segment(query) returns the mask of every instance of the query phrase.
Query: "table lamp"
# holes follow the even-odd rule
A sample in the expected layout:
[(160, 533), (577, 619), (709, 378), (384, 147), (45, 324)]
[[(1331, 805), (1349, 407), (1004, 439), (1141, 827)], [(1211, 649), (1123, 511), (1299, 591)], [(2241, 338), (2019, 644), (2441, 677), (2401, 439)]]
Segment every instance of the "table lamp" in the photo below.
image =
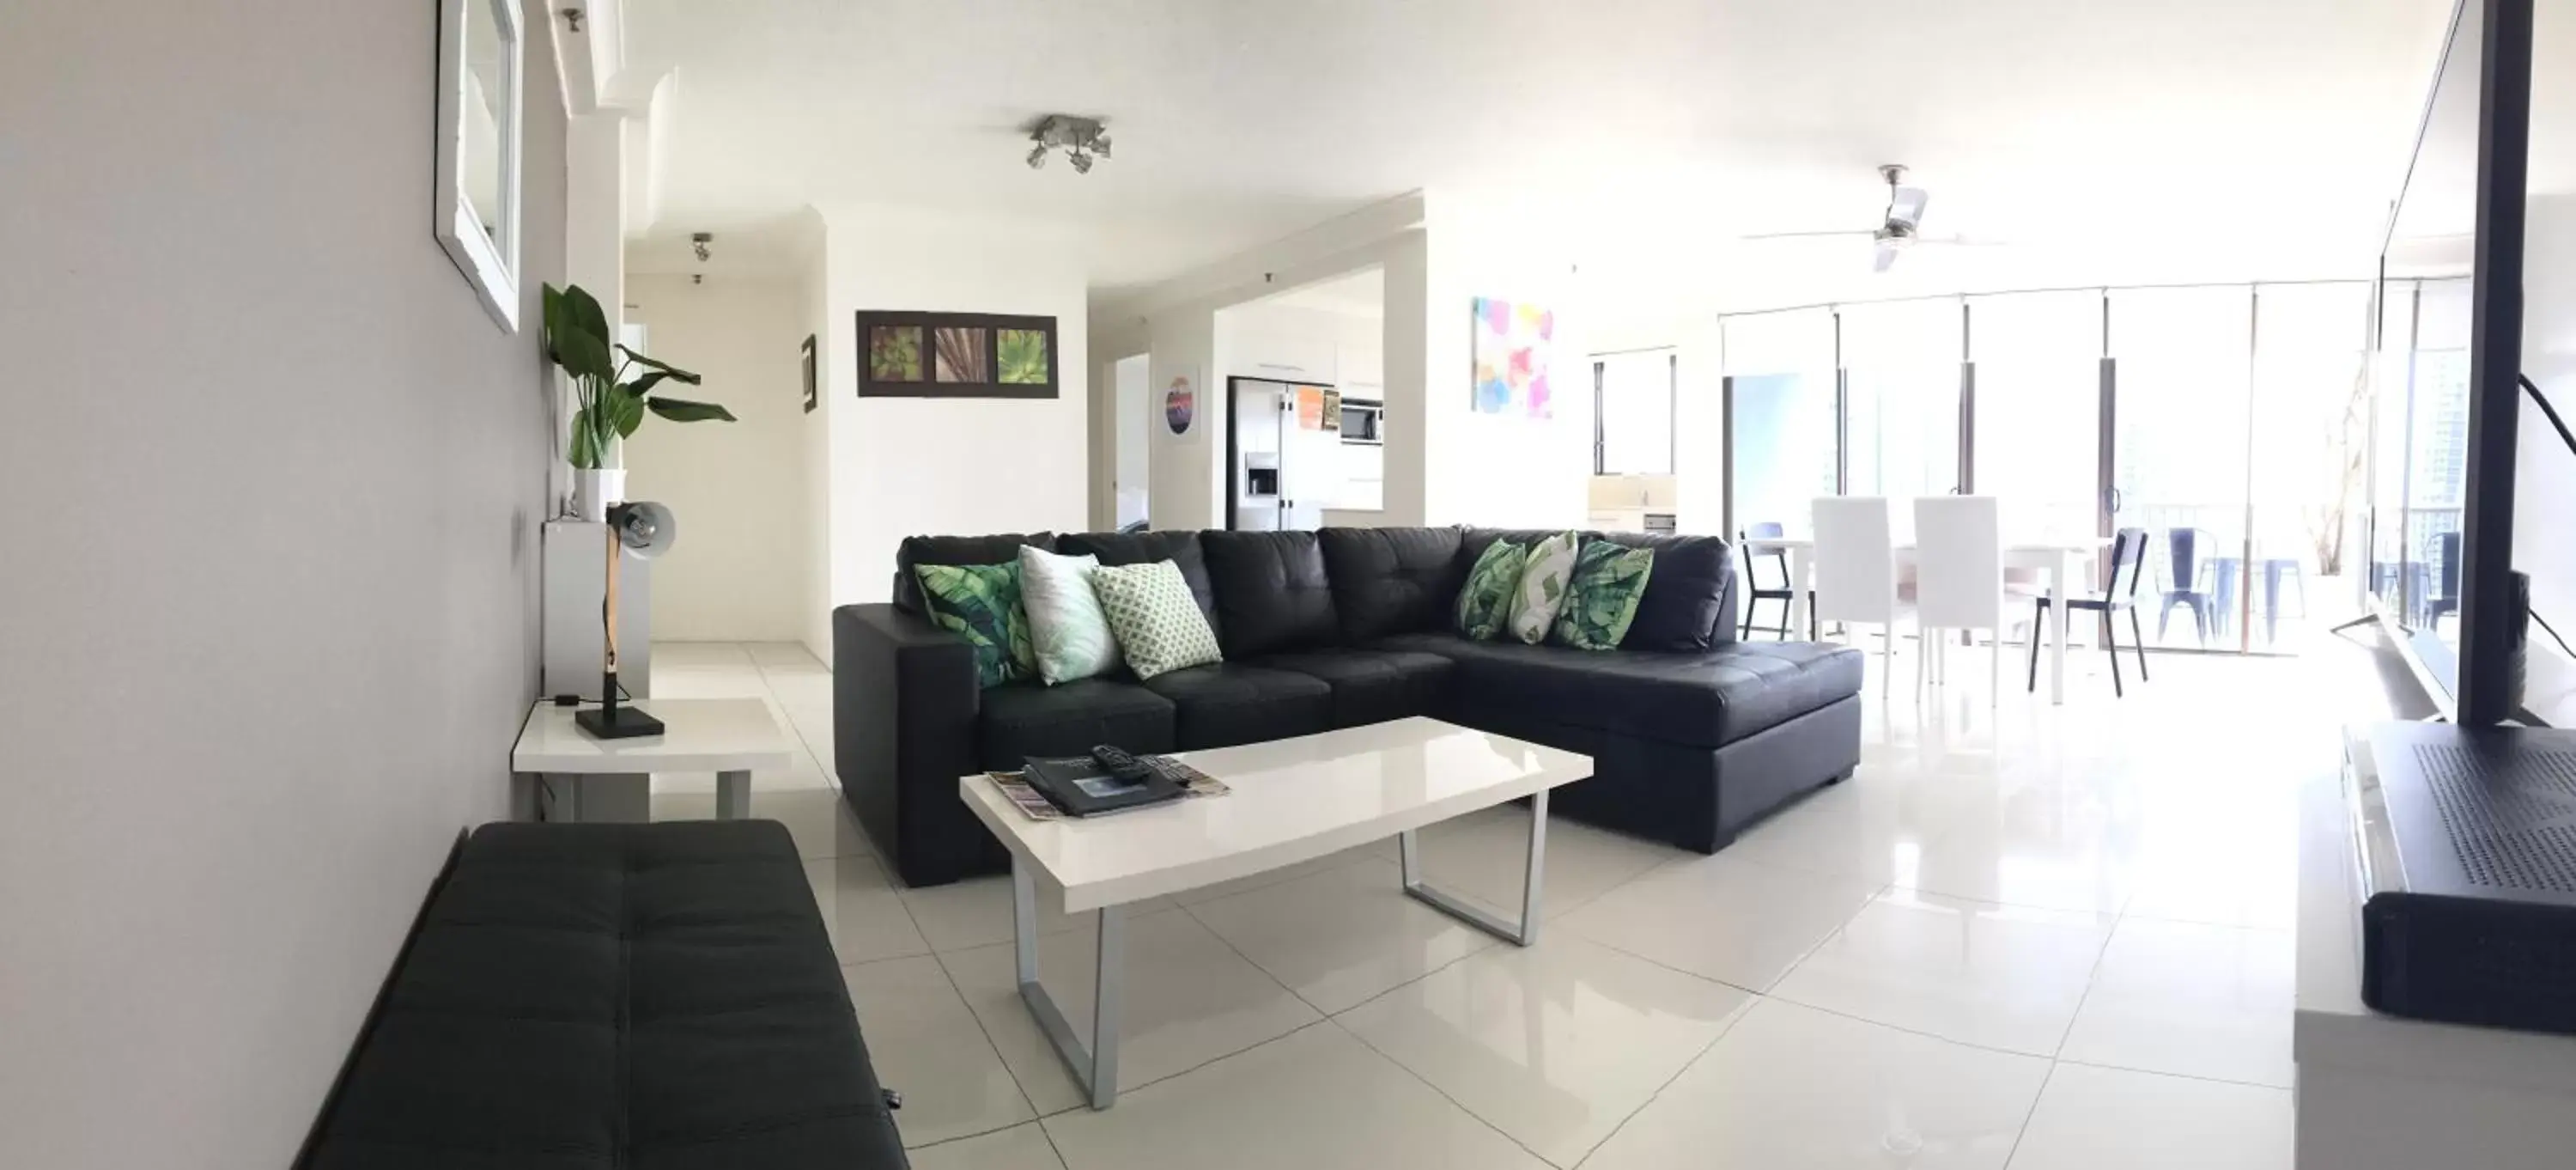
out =
[(640, 559), (651, 559), (668, 550), (676, 540), (676, 522), (669, 508), (654, 502), (636, 501), (617, 504), (607, 509), (606, 536), (606, 570), (603, 608), (604, 642), (602, 704), (598, 709), (580, 711), (574, 716), (577, 726), (595, 739), (619, 739), (663, 734), (664, 724), (639, 708), (619, 705), (618, 658), (618, 607), (621, 551), (630, 551)]

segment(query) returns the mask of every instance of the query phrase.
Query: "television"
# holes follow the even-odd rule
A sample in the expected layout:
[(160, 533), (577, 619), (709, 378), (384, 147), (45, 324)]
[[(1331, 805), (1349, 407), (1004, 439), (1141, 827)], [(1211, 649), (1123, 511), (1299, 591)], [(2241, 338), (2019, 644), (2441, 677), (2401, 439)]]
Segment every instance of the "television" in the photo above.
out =
[(2522, 261), (2530, 103), (2532, 0), (2458, 0), (2405, 174), (2384, 235), (2375, 294), (2374, 395), (2368, 590), (2374, 612), (2441, 714), (2462, 725), (2485, 726), (2513, 717), (2518, 701), (2524, 601), (2511, 564), (2521, 332)]

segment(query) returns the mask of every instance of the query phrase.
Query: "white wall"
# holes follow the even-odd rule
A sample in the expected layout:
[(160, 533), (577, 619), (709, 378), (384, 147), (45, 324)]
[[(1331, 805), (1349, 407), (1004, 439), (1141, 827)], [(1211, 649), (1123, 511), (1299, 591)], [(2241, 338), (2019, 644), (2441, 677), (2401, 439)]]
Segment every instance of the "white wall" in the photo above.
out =
[(537, 686), (538, 539), (552, 449), (538, 284), (563, 280), (565, 145), (543, 4), (529, 4), (520, 332), (498, 328), (432, 235), (434, 21), (427, 5), (246, 2), (216, 5), (16, 4), (1, 38), (0, 348), (11, 364), (0, 466), (8, 567), (0, 581), (0, 1073), (0, 1166), (70, 1170), (282, 1168), (293, 1160), (459, 830), (507, 814), (507, 752)]
[[(1568, 248), (1549, 239), (1545, 225), (1508, 207), (1486, 206), (1463, 200), (1435, 199), (1431, 211), (1422, 323), (1426, 335), (1423, 412), (1423, 524), (1583, 528), (1588, 518), (1593, 406), (1585, 307)], [(1472, 301), (1479, 296), (1540, 304), (1554, 313), (1552, 416), (1546, 419), (1476, 413), (1472, 408)], [(1391, 317), (1399, 311), (1392, 277), (1387, 308)], [(1390, 457), (1390, 505), (1398, 471)]]
[[(887, 600), (897, 545), (907, 535), (1083, 530), (1088, 515), (1091, 394), (1085, 271), (1069, 240), (1054, 229), (1025, 223), (860, 206), (825, 207), (826, 317), (831, 475), (829, 507), (832, 604)], [(1051, 316), (1057, 318), (1059, 396), (1052, 399), (855, 398), (856, 313), (862, 310), (915, 310)]]
[(802, 539), (807, 550), (799, 595), (803, 624), (801, 638), (809, 653), (827, 664), (833, 661), (830, 613), (832, 606), (834, 484), (837, 473), (832, 460), (831, 421), (855, 402), (848, 346), (834, 347), (828, 286), (829, 260), (827, 228), (818, 212), (804, 212), (804, 264), (799, 274), (799, 311), (806, 335), (816, 338), (817, 410), (799, 419), (801, 517), (804, 527)]
[(1147, 518), (1150, 495), (1150, 457), (1151, 427), (1161, 424), (1158, 413), (1149, 408), (1150, 358), (1144, 354), (1120, 359), (1113, 364), (1114, 401), (1111, 442), (1114, 452), (1112, 527), (1121, 527), (1134, 520)]
[(648, 327), (650, 355), (701, 375), (699, 388), (665, 382), (660, 388), (679, 397), (722, 403), (739, 421), (680, 424), (650, 417), (625, 447), (629, 498), (661, 501), (674, 509), (681, 536), (671, 551), (653, 563), (652, 633), (656, 640), (797, 641), (805, 636), (806, 583), (816, 550), (808, 537), (800, 344), (807, 330), (802, 287), (794, 279), (723, 275), (694, 286), (686, 276), (636, 274), (625, 283), (630, 320)]

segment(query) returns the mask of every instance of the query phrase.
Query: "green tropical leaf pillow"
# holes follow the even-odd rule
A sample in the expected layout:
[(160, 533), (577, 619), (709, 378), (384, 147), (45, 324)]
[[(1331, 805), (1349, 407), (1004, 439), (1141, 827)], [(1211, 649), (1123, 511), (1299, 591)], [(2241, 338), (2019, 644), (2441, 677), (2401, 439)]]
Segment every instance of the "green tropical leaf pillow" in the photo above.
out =
[(1454, 629), (1462, 636), (1474, 640), (1492, 640), (1500, 634), (1506, 620), (1510, 601), (1527, 559), (1527, 550), (1509, 541), (1496, 540), (1481, 552), (1456, 600)]
[(1507, 627), (1522, 642), (1535, 645), (1545, 640), (1564, 602), (1581, 536), (1567, 531), (1540, 541), (1531, 549), (1512, 597)]
[(917, 565), (915, 570), (925, 595), (930, 616), (936, 625), (960, 634), (974, 647), (979, 685), (985, 688), (1038, 675), (1030, 624), (1023, 602), (1020, 573), (1017, 563), (959, 566)]
[(1567, 596), (1549, 636), (1557, 644), (1590, 650), (1610, 650), (1618, 648), (1634, 620), (1653, 567), (1652, 550), (1625, 548), (1604, 539), (1585, 544), (1577, 555), (1567, 588)]

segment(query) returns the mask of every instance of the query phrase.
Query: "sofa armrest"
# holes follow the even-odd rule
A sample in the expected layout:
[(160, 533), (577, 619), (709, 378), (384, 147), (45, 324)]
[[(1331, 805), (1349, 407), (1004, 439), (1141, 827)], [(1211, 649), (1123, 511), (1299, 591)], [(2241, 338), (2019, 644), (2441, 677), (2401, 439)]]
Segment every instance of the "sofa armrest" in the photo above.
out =
[(973, 648), (964, 638), (886, 603), (838, 606), (833, 615), (835, 769), (846, 799), (881, 855), (889, 860), (908, 886), (941, 884), (990, 865), (988, 853), (1000, 849), (956, 796), (957, 778), (975, 770), (974, 730), (981, 702)]

